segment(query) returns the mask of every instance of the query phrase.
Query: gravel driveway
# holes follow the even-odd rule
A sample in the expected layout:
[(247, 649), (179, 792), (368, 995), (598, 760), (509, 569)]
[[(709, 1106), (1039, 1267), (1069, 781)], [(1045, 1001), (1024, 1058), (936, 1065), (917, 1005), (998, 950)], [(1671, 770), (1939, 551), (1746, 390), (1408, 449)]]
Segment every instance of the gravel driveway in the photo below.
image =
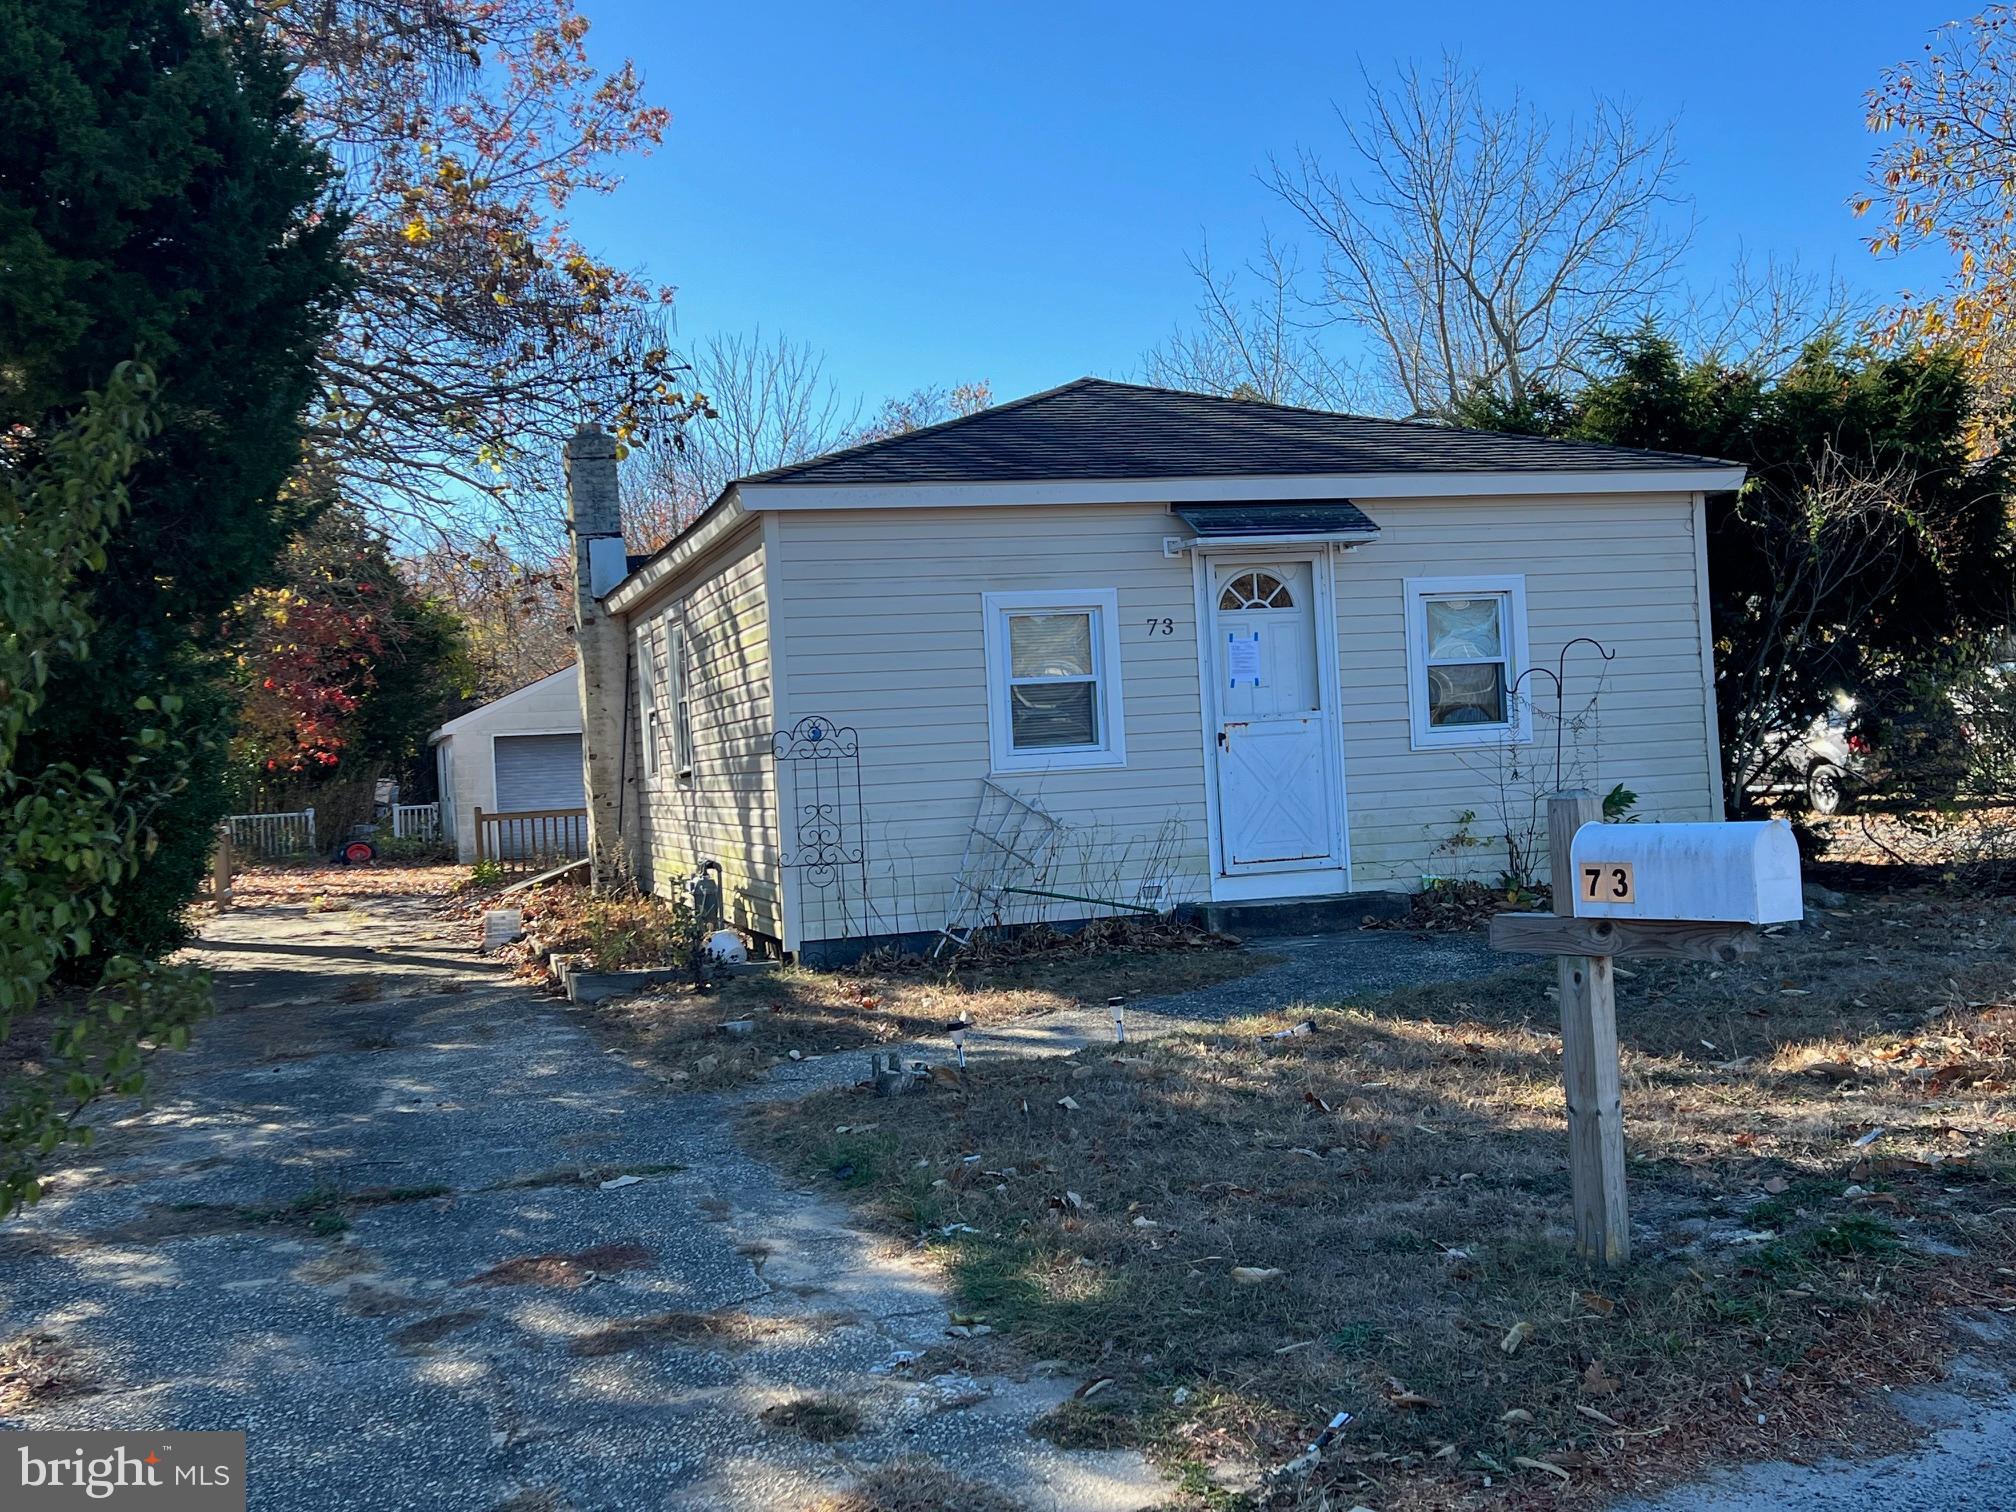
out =
[[(1161, 1481), (1135, 1453), (1064, 1453), (1029, 1435), (1026, 1425), (1081, 1383), (1036, 1373), (1020, 1378), (890, 1363), (946, 1343), (946, 1301), (926, 1270), (741, 1153), (719, 1099), (676, 1095), (601, 1048), (560, 1006), (534, 998), (472, 952), (467, 926), (434, 924), (416, 904), (383, 899), (360, 913), (304, 914), (299, 905), (235, 912), (206, 929), (201, 950), (220, 972), (221, 1014), (200, 1028), (194, 1050), (161, 1063), (152, 1106), (121, 1110), (37, 1207), (0, 1226), (0, 1339), (42, 1336), (75, 1389), (42, 1398), (0, 1427), (248, 1429), (251, 1505), (276, 1512), (383, 1509), (796, 1508), (849, 1481), (858, 1468), (914, 1454), (1009, 1489), (1032, 1509), (1132, 1509), (1162, 1498)], [(861, 1414), (859, 1431), (830, 1446), (763, 1422), (763, 1409), (828, 1392)]]

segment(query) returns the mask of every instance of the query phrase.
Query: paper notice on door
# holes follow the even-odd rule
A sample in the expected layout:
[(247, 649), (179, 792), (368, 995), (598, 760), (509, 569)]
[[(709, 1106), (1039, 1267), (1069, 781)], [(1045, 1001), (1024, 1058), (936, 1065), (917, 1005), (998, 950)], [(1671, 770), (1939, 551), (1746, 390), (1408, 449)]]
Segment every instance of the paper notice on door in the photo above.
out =
[(1261, 651), (1260, 632), (1256, 630), (1243, 637), (1233, 632), (1228, 632), (1228, 652), (1227, 661), (1229, 684), (1234, 688), (1244, 682), (1258, 688), (1261, 682)]

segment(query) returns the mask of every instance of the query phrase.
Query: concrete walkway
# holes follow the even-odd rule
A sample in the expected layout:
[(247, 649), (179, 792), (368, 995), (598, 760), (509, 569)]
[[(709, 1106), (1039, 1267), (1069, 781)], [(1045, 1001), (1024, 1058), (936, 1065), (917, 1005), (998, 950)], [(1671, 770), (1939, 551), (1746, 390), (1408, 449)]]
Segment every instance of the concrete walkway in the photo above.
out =
[[(1457, 981), (1487, 975), (1536, 958), (1494, 954), (1481, 934), (1415, 934), (1384, 930), (1254, 940), (1251, 949), (1275, 959), (1252, 973), (1179, 994), (1134, 999), (1127, 1007), (1128, 1035), (1138, 1039), (1207, 1026), (1245, 1015), (1336, 1006), (1341, 1001), (1423, 982)], [(1113, 1040), (1112, 1019), (1104, 1005), (1095, 1004), (971, 1030), (966, 1038), (969, 1063), (1031, 1055), (1064, 1054)], [(745, 1100), (798, 1096), (863, 1079), (866, 1051), (781, 1065), (762, 1083), (740, 1094)], [(949, 1040), (892, 1047), (906, 1057), (940, 1061), (951, 1058)]]
[[(470, 927), (432, 922), (416, 903), (381, 899), (361, 913), (304, 914), (298, 905), (233, 913), (206, 929), (201, 952), (219, 972), (221, 1009), (187, 1053), (161, 1062), (151, 1107), (120, 1110), (38, 1207), (0, 1226), (0, 1342), (28, 1332), (54, 1337), (83, 1392), (44, 1401), (0, 1427), (248, 1429), (251, 1505), (276, 1512), (383, 1509), (795, 1508), (847, 1483), (861, 1467), (914, 1455), (1002, 1488), (1033, 1509), (1134, 1509), (1161, 1499), (1163, 1486), (1136, 1453), (1064, 1453), (1028, 1435), (1026, 1426), (1080, 1383), (1038, 1374), (1019, 1380), (889, 1363), (946, 1343), (946, 1300), (923, 1268), (738, 1151), (722, 1099), (665, 1094), (657, 1080), (604, 1053), (580, 1026), (473, 954)], [(828, 1446), (760, 1420), (762, 1409), (811, 1393), (833, 1393), (861, 1412), (861, 1430)]]

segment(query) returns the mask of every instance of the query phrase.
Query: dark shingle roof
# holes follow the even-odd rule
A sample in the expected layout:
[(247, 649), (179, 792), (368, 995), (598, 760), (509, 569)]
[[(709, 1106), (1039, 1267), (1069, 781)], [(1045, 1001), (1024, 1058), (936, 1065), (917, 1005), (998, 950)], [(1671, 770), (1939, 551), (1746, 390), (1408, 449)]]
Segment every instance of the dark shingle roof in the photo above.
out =
[(1732, 466), (1719, 459), (1362, 417), (1087, 378), (960, 419), (755, 475), (744, 482), (803, 484), (982, 482), (1334, 474), (1650, 472)]

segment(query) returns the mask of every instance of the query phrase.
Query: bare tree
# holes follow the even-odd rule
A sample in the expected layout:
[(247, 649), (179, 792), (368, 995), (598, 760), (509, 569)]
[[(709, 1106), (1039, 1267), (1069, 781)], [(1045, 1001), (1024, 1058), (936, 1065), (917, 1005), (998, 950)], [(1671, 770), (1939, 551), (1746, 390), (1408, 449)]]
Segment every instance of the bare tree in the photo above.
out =
[(447, 604), (462, 623), (479, 698), (492, 699), (571, 663), (576, 655), (572, 617), (572, 569), (564, 554), (523, 560), (494, 537), (467, 546), (440, 544), (401, 563), (402, 572), (419, 593)]
[(633, 544), (645, 549), (661, 545), (714, 500), (731, 480), (799, 461), (852, 442), (860, 431), (860, 402), (846, 400), (826, 375), (824, 355), (785, 336), (766, 338), (760, 328), (749, 335), (731, 334), (710, 338), (689, 355), (692, 386), (707, 412), (682, 433), (671, 433), (644, 451), (635, 472), (630, 525)]
[(337, 199), (354, 290), (318, 360), (323, 393), (310, 415), (309, 439), (345, 489), (408, 540), (481, 549), (500, 531), (521, 555), (546, 551), (555, 540), (560, 446), (584, 418), (602, 419), (631, 443), (674, 433), (693, 413), (685, 377), (664, 339), (671, 289), (598, 256), (576, 236), (571, 218), (581, 200), (613, 192), (626, 162), (657, 147), (670, 114), (649, 102), (631, 64), (605, 69), (589, 59), (586, 21), (571, 0), (257, 0), (249, 7), (292, 61), (303, 129), (343, 170)]
[[(1193, 325), (1175, 329), (1167, 340), (1142, 358), (1143, 376), (1151, 383), (1171, 388), (1323, 409), (1349, 409), (1361, 402), (1357, 379), (1331, 359), (1314, 336), (1297, 290), (1299, 272), (1295, 255), (1266, 236), (1259, 257), (1245, 266), (1246, 283), (1237, 271), (1222, 271), (1212, 263), (1208, 243), (1188, 264), (1201, 289)], [(1258, 292), (1246, 292), (1256, 282)]]
[(1502, 107), (1485, 100), (1477, 73), (1446, 59), (1436, 74), (1404, 67), (1389, 88), (1366, 77), (1366, 95), (1356, 115), (1339, 111), (1352, 169), (1340, 173), (1311, 149), (1269, 167), (1268, 183), (1320, 241), (1323, 304), (1332, 318), (1358, 326), (1370, 339), (1392, 408), (1416, 416), (1444, 415), (1481, 384), (1517, 407), (1539, 386), (1560, 387), (1578, 377), (1598, 335), (1626, 327), (1669, 292), (1688, 234), (1665, 225), (1677, 163), (1671, 126), (1643, 132), (1627, 108), (1599, 99), (1587, 121), (1557, 127), (1516, 96)]
[(925, 385), (905, 395), (886, 399), (872, 420), (853, 440), (856, 444), (891, 438), (933, 425), (974, 414), (991, 406), (994, 402), (990, 382), (983, 380), (951, 386)]
[(1729, 368), (1743, 368), (1769, 381), (1781, 377), (1813, 342), (1852, 331), (1868, 313), (1832, 266), (1822, 275), (1803, 267), (1796, 258), (1767, 257), (1760, 263), (1740, 251), (1728, 278), (1718, 284), (1712, 298), (1693, 297), (1676, 319), (1687, 352), (1698, 360)]

